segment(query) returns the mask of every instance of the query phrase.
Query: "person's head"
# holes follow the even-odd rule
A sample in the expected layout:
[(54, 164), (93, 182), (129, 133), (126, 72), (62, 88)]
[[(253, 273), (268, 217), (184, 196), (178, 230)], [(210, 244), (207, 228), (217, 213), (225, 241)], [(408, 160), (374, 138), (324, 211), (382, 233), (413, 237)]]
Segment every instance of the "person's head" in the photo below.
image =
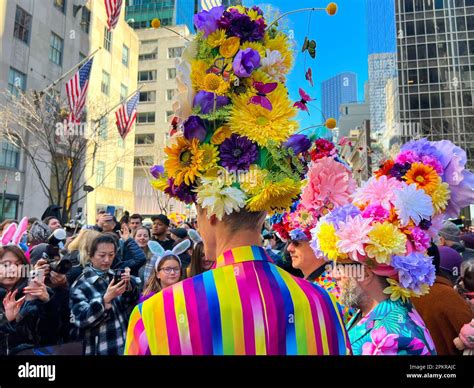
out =
[(291, 257), (293, 269), (294, 268), (301, 270), (305, 276), (309, 275), (315, 270), (323, 264), (324, 264), (324, 260), (320, 259), (318, 260), (309, 242), (305, 240), (291, 240), (288, 245), (287, 250)]
[(184, 222), (181, 227), (187, 230), (193, 229), (192, 225), (190, 225), (192, 224), (188, 222)]
[(465, 261), (461, 264), (461, 280), (463, 283), (464, 288), (469, 292), (474, 292), (474, 259), (470, 259)]
[(109, 270), (115, 257), (117, 250), (117, 239), (113, 235), (108, 233), (104, 233), (94, 239), (91, 245), (89, 253), (90, 261), (93, 267), (99, 270), (104, 271)]
[(0, 223), (0, 235), (2, 235), (4, 230), (6, 230), (6, 228), (12, 223), (16, 221), (12, 219), (5, 219), (4, 221)]
[(13, 245), (8, 245), (0, 248), (0, 285), (8, 290), (12, 289), (18, 284), (22, 277), (22, 267), (28, 265), (28, 261), (22, 249), (17, 246)]
[(167, 216), (163, 214), (159, 214), (159, 215), (154, 216), (151, 218), (153, 223), (152, 226), (152, 234), (155, 236), (162, 237), (166, 236), (167, 232), (168, 232), (168, 228), (170, 225), (170, 221)]
[(174, 256), (170, 255), (162, 258), (155, 267), (154, 273), (152, 273), (147, 281), (143, 294), (146, 295), (152, 292), (157, 292), (178, 282), (182, 279), (182, 275), (181, 264), (178, 258)]
[(171, 238), (175, 241), (176, 244), (179, 243), (188, 237), (188, 233), (186, 229), (184, 228), (175, 228), (170, 231)]
[(62, 228), (60, 221), (55, 217), (53, 216), (48, 216), (50, 217), (46, 217), (43, 221), (52, 231)]
[(98, 224), (101, 228), (103, 232), (112, 232), (115, 230), (117, 222), (114, 216), (108, 214), (104, 214), (100, 216), (99, 215), (99, 219)]
[(132, 232), (136, 230), (138, 228), (142, 226), (143, 217), (139, 214), (132, 214), (130, 217), (128, 226)]
[(99, 231), (88, 229), (81, 229), (77, 237), (69, 244), (68, 249), (70, 251), (79, 251), (79, 257), (80, 263), (82, 267), (89, 263), (90, 259), (89, 255), (92, 243), (95, 239), (101, 235)]
[(132, 235), (139, 247), (145, 250), (147, 248), (147, 244), (151, 237), (149, 229), (143, 226), (138, 226), (132, 233)]
[(455, 244), (459, 244), (461, 240), (460, 239), (460, 234), (461, 236), (460, 229), (454, 223), (446, 220), (443, 224), (442, 228), (439, 232), (439, 246), (446, 246), (450, 247)]
[(43, 243), (47, 242), (50, 235), (51, 235), (52, 231), (46, 224), (40, 221), (35, 221), (31, 227), (28, 233), (27, 238), (27, 242), (29, 246), (34, 246)]
[(440, 261), (439, 270), (439, 275), (443, 276), (450, 280), (451, 282), (455, 282), (460, 273), (460, 266), (463, 260), (463, 259), (459, 252), (447, 246), (439, 246)]
[(473, 250), (474, 250), (474, 233), (470, 232), (467, 233), (461, 236), (461, 240), (462, 240), (465, 247), (466, 248)]
[(31, 217), (33, 218), (29, 218), (28, 221), (27, 231), (29, 231), (30, 230), (32, 225), (37, 221), (39, 220), (35, 217)]
[(211, 268), (214, 262), (206, 258), (204, 249), (204, 245), (202, 241), (195, 244), (193, 250), (191, 257), (190, 272), (190, 277), (195, 276), (208, 270)]
[(251, 212), (245, 209), (241, 209), (240, 212), (234, 212), (229, 215), (225, 214), (220, 221), (215, 215), (208, 217), (207, 210), (197, 205), (197, 221), (199, 225), (199, 232), (204, 243), (205, 253), (208, 260), (216, 260), (217, 256), (223, 252), (216, 252), (217, 242), (225, 236), (232, 236), (232, 238), (236, 238), (244, 232), (248, 235), (259, 236), (266, 216), (266, 212)]

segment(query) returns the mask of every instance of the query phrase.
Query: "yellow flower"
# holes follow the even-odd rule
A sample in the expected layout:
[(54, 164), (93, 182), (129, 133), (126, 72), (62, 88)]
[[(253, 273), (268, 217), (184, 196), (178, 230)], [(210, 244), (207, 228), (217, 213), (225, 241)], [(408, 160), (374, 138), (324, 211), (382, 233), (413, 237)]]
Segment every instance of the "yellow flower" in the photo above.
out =
[(252, 48), (253, 49), (259, 53), (261, 58), (265, 58), (266, 54), (266, 50), (264, 46), (261, 43), (257, 42), (244, 42), (240, 47), (241, 50), (244, 50), (248, 48)]
[(283, 59), (283, 65), (286, 67), (287, 71), (290, 71), (293, 65), (293, 60), (294, 54), (292, 48), (291, 50), (291, 45), (286, 35), (282, 33), (278, 33), (275, 37), (271, 39), (267, 33), (265, 36), (265, 48), (271, 50), (277, 50), (280, 52)]
[(200, 148), (203, 152), (203, 156), (201, 166), (201, 170), (205, 172), (209, 170), (216, 169), (217, 167), (217, 163), (220, 159), (219, 157), (219, 153), (217, 147), (211, 144), (203, 144)]
[(450, 192), (448, 184), (440, 180), (438, 186), (432, 191), (431, 196), (432, 200), (435, 211), (435, 213), (439, 213), (443, 212), (446, 208), (448, 204), (450, 197)]
[(247, 137), (261, 146), (266, 146), (269, 140), (280, 142), (286, 141), (290, 135), (295, 132), (298, 127), (298, 123), (294, 120), (296, 113), (288, 97), (286, 88), (281, 84), (272, 92), (266, 96), (272, 102), (273, 109), (269, 110), (259, 105), (249, 104), (249, 99), (255, 94), (250, 90), (245, 93), (237, 95), (233, 98), (233, 107), (231, 111), (228, 123), (233, 133)]
[(254, 21), (260, 19), (263, 17), (262, 15), (258, 14), (258, 11), (254, 9), (249, 9), (247, 12), (247, 14), (253, 22)]
[(376, 261), (381, 264), (389, 264), (392, 255), (400, 255), (405, 254), (407, 238), (405, 234), (400, 231), (396, 226), (388, 222), (382, 223), (374, 223), (373, 228), (368, 234), (370, 241), (366, 247), (367, 255), (371, 258), (375, 258)]
[(406, 173), (404, 177), (407, 184), (415, 183), (418, 189), (422, 189), (428, 194), (432, 193), (432, 192), (438, 185), (441, 179), (438, 174), (431, 166), (420, 163), (415, 162), (411, 166), (410, 170)]
[(190, 141), (182, 136), (179, 136), (175, 144), (170, 147), (165, 147), (165, 152), (168, 156), (168, 158), (165, 162), (165, 168), (169, 177), (175, 177), (174, 185), (179, 185), (184, 182), (185, 184), (190, 185), (195, 181), (196, 177), (200, 176), (201, 165), (203, 157), (203, 152), (199, 147), (199, 143), (198, 139), (193, 139)]
[(234, 5), (236, 6), (232, 6), (227, 9), (228, 10), (232, 9), (236, 9), (239, 13), (244, 14), (246, 14), (246, 10), (244, 6), (240, 5)]
[(412, 291), (408, 289), (401, 287), (399, 283), (395, 280), (390, 278), (387, 278), (387, 282), (391, 285), (382, 291), (386, 294), (390, 295), (390, 299), (393, 301), (397, 301), (400, 297), (404, 303), (405, 302), (412, 296)]
[(262, 184), (268, 176), (268, 170), (263, 170), (257, 165), (251, 165), (249, 169), (242, 177), (240, 182), (240, 186), (243, 191), (250, 195), (256, 195), (259, 191)]
[(289, 178), (284, 178), (283, 180), (276, 182), (262, 182), (261, 184), (262, 190), (247, 201), (247, 209), (252, 212), (265, 211), (270, 214), (276, 211), (281, 211), (289, 209), (293, 201), (299, 194), (301, 186), (301, 182), (296, 182)]
[(208, 36), (207, 41), (208, 45), (213, 48), (218, 47), (224, 42), (226, 38), (226, 34), (225, 30), (221, 29), (219, 29), (214, 32)]
[(327, 223), (322, 223), (318, 229), (316, 236), (318, 240), (320, 250), (325, 254), (327, 258), (331, 260), (336, 261), (338, 257), (342, 256), (337, 247), (337, 243), (339, 239), (336, 234), (336, 230), (333, 224)]
[(234, 56), (237, 52), (239, 50), (240, 44), (240, 38), (238, 37), (231, 37), (229, 38), (224, 40), (220, 47), (219, 51), (222, 56), (226, 58), (230, 58)]
[(202, 90), (215, 93), (219, 95), (225, 95), (230, 88), (230, 84), (224, 80), (221, 76), (211, 73), (206, 73), (210, 66), (205, 61), (199, 60), (194, 60), (191, 64), (191, 79), (194, 90)]
[(212, 136), (211, 139), (211, 143), (216, 145), (220, 145), (223, 141), (232, 135), (232, 132), (229, 126), (225, 125), (220, 127), (219, 127)]
[(160, 191), (164, 191), (167, 187), (168, 182), (167, 178), (159, 178), (161, 179), (156, 179), (150, 180), (150, 182), (153, 188)]

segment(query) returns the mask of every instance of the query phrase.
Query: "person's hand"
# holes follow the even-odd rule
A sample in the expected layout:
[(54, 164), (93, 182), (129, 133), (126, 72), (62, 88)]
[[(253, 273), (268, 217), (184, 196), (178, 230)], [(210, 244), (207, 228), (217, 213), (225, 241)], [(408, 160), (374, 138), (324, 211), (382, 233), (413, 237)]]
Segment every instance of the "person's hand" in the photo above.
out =
[(124, 274), (123, 272), (121, 276), (122, 281), (125, 281), (126, 283), (126, 290), (129, 290), (130, 288), (130, 277), (131, 279), (130, 271), (131, 271), (129, 267), (127, 267), (126, 266)]
[(106, 292), (104, 296), (104, 305), (106, 309), (110, 309), (112, 307), (111, 302), (112, 300), (121, 295), (125, 292), (127, 285), (127, 283), (123, 280), (122, 279), (119, 283), (115, 284), (115, 279), (113, 279), (109, 285)]
[(43, 302), (48, 302), (50, 298), (47, 289), (46, 285), (44, 283), (40, 283), (34, 280), (28, 286), (24, 288), (24, 294), (31, 297), (31, 299), (38, 299), (42, 301)]
[(101, 228), (103, 228), (103, 224), (107, 222), (111, 222), (113, 221), (113, 217), (111, 215), (107, 214), (101, 214), (98, 219), (97, 225)]
[(18, 315), (19, 311), (20, 311), (21, 307), (25, 301), (25, 296), (24, 296), (18, 300), (15, 299), (16, 296), (18, 292), (18, 290), (13, 291), (15, 292), (9, 292), (5, 297), (3, 300), (3, 304), (5, 312), (6, 317), (9, 322), (14, 321)]
[(47, 260), (43, 259), (39, 259), (41, 260), (38, 260), (34, 267), (36, 271), (37, 270), (41, 270), (44, 271), (44, 275), (46, 276), (47, 275), (50, 273), (50, 266)]
[(127, 224), (125, 223), (123, 223), (121, 227), (121, 231), (119, 231), (120, 238), (124, 241), (127, 241), (130, 236), (130, 231)]
[(68, 282), (67, 283), (67, 278), (65, 274), (61, 274), (53, 271), (51, 271), (50, 276), (50, 281), (52, 286), (57, 287), (63, 287), (67, 286)]

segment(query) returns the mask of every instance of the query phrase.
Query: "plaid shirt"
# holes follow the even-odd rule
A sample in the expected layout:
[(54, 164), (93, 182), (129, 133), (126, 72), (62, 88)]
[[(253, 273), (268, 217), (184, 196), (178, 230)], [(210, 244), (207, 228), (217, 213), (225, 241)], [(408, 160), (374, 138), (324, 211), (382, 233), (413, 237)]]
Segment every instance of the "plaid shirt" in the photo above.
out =
[(108, 310), (105, 309), (103, 298), (113, 274), (110, 270), (100, 277), (91, 266), (87, 266), (81, 275), (72, 286), (70, 297), (71, 319), (74, 325), (80, 329), (80, 336), (84, 342), (84, 355), (110, 355), (123, 354), (125, 339), (129, 316), (138, 299), (138, 291), (133, 276), (131, 281), (133, 289), (112, 300), (112, 308)]

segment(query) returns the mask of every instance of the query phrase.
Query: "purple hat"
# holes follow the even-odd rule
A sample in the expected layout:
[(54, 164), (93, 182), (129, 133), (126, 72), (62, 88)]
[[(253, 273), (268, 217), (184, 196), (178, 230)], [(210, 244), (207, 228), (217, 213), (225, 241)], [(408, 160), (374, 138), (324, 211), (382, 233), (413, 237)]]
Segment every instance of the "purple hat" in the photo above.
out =
[(464, 243), (465, 248), (474, 249), (474, 233), (468, 233), (461, 236), (461, 239)]
[(452, 248), (445, 246), (439, 246), (440, 260), (440, 268), (449, 272), (452, 273), (456, 267), (458, 275), (460, 272), (460, 266), (463, 260), (462, 256), (457, 251)]

